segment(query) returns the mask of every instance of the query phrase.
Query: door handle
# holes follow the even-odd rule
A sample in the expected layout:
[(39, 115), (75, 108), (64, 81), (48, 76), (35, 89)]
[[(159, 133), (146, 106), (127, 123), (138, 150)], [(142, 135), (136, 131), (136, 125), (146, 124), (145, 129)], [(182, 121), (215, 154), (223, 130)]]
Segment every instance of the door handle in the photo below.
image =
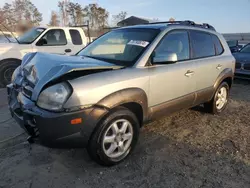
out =
[(186, 77), (190, 77), (194, 75), (194, 71), (192, 71), (188, 70), (185, 74)]
[(69, 49), (65, 49), (66, 54), (67, 53), (69, 53), (73, 50)]
[(216, 68), (216, 69), (220, 70), (222, 67), (222, 65), (218, 64)]

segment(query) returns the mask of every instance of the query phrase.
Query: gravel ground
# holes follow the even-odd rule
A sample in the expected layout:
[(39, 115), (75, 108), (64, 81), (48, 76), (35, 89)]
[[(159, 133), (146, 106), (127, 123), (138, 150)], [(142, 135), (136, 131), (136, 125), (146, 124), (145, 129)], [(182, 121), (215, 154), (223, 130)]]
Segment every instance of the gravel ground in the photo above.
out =
[[(185, 110), (154, 122), (145, 126), (141, 131), (140, 140), (133, 154), (124, 162), (116, 166), (109, 168), (103, 167), (98, 165), (91, 160), (84, 149), (51, 149), (35, 144), (30, 146), (27, 142), (23, 142), (25, 135), (22, 135), (11, 142), (0, 146), (0, 187), (36, 188), (55, 187), (83, 188), (94, 187), (196, 187), (217, 187), (250, 188), (250, 182), (250, 107), (250, 83), (246, 81), (242, 81), (236, 80), (232, 90), (230, 102), (226, 111), (221, 116), (216, 116), (204, 113), (201, 108), (196, 108), (189, 110)], [(0, 123), (0, 126), (7, 126), (6, 122)], [(3, 106), (1, 111), (7, 112)], [(14, 123), (10, 119), (7, 123)]]

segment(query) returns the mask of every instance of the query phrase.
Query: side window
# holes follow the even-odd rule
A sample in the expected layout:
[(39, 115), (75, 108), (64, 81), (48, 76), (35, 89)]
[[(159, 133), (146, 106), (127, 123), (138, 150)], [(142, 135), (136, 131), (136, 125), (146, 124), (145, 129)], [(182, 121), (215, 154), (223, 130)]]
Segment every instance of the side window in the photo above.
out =
[(74, 45), (82, 45), (82, 39), (80, 34), (78, 30), (72, 29), (69, 30), (71, 36), (72, 42)]
[(224, 50), (222, 46), (220, 41), (216, 35), (212, 35), (211, 34), (212, 38), (216, 51), (216, 55), (218, 55), (222, 54)]
[(177, 59), (178, 61), (190, 59), (189, 50), (190, 52), (189, 45), (189, 39), (187, 31), (174, 31), (169, 33), (162, 39), (162, 40), (155, 50), (155, 56), (159, 56), (171, 53), (175, 53), (177, 55)]
[(37, 45), (42, 46), (53, 46), (66, 45), (67, 43), (67, 41), (64, 30), (60, 29), (52, 29), (50, 30), (44, 34), (44, 36), (38, 41)]
[(213, 43), (211, 35), (208, 33), (197, 31), (191, 31), (190, 34), (190, 36), (192, 44), (193, 54), (193, 58), (200, 58), (212, 56), (215, 56), (215, 52), (214, 43)]

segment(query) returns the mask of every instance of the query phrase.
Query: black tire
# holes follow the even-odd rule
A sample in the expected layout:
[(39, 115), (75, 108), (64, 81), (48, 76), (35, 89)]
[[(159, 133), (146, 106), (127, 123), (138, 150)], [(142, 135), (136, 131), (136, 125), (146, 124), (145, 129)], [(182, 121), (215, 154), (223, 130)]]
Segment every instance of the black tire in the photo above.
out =
[(15, 60), (5, 60), (0, 63), (0, 87), (7, 87), (5, 86), (11, 83), (11, 77), (14, 71), (21, 63), (21, 61)]
[[(217, 89), (211, 101), (210, 101), (206, 103), (204, 103), (204, 107), (206, 112), (214, 114), (218, 114), (224, 111), (228, 103), (229, 92), (230, 90), (229, 86), (227, 82), (222, 82), (218, 88)], [(222, 87), (226, 88), (227, 94), (226, 102), (222, 108), (220, 109), (217, 108), (216, 104), (218, 93)]]
[[(98, 126), (92, 135), (90, 140), (89, 141), (87, 149), (89, 154), (93, 160), (97, 162), (98, 164), (106, 166), (110, 166), (115, 165), (121, 162), (130, 155), (130, 154), (133, 150), (134, 149), (139, 137), (139, 131), (140, 129), (139, 122), (135, 114), (126, 108), (122, 107), (118, 107), (110, 112), (99, 124)], [(119, 119), (123, 119), (128, 120), (131, 124), (133, 128), (133, 134), (132, 141), (129, 147), (123, 155), (119, 157), (115, 158), (111, 158), (106, 155), (103, 149), (102, 144), (104, 137), (105, 133), (112, 124), (114, 122)]]

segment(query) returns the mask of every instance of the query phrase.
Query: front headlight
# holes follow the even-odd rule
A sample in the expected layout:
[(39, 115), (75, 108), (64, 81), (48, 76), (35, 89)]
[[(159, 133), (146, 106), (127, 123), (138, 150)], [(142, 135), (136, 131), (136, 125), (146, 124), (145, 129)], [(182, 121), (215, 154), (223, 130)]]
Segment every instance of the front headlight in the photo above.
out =
[(61, 110), (64, 104), (70, 95), (71, 93), (71, 89), (68, 85), (67, 83), (60, 83), (47, 88), (41, 92), (38, 98), (37, 105), (42, 108), (45, 109), (54, 111), (58, 111)]

